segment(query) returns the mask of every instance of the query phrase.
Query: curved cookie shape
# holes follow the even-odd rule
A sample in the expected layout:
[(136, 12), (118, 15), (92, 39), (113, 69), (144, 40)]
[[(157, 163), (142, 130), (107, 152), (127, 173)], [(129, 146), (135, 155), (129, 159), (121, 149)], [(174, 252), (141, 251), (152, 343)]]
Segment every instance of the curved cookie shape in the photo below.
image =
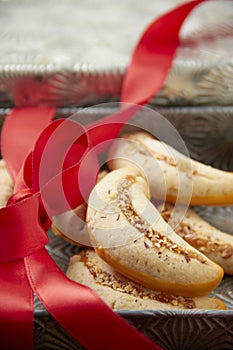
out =
[[(174, 229), (176, 233), (192, 246), (200, 251), (210, 259), (215, 262), (223, 268), (224, 272), (228, 274), (233, 275), (233, 236), (221, 231), (214, 227), (204, 220), (197, 214), (193, 210), (189, 208), (186, 213), (182, 220)], [(173, 211), (174, 207), (171, 203), (166, 203), (162, 209), (158, 208), (164, 220), (169, 223), (173, 215), (179, 214), (179, 208)], [(180, 211), (183, 213), (183, 210)]]
[(169, 202), (177, 202), (193, 205), (228, 205), (233, 204), (233, 173), (220, 170), (193, 160), (182, 154), (171, 147), (157, 140), (147, 133), (143, 132), (137, 132), (130, 134), (126, 134), (117, 139), (110, 150), (109, 159), (109, 165), (110, 169), (116, 169), (125, 166), (131, 166), (135, 165), (142, 168), (148, 179), (152, 196), (155, 198), (165, 199)]
[(77, 282), (85, 285), (93, 289), (112, 309), (119, 310), (125, 309), (132, 310), (144, 310), (183, 309), (226, 309), (225, 304), (220, 300), (216, 298), (204, 297), (195, 298), (176, 296), (162, 292), (154, 291), (132, 281), (120, 274), (98, 256), (94, 250), (88, 249), (82, 251), (79, 255), (75, 255), (70, 259), (70, 263), (67, 272), (67, 276), (71, 279)]
[(221, 267), (214, 263), (179, 237), (162, 218), (157, 210), (149, 200), (149, 191), (147, 183), (140, 171), (134, 168), (122, 168), (111, 172), (97, 184), (91, 193), (88, 201), (87, 218), (87, 224), (90, 235), (91, 241), (98, 255), (118, 271), (127, 277), (149, 288), (166, 292), (171, 294), (191, 297), (209, 294), (221, 281), (224, 273)]

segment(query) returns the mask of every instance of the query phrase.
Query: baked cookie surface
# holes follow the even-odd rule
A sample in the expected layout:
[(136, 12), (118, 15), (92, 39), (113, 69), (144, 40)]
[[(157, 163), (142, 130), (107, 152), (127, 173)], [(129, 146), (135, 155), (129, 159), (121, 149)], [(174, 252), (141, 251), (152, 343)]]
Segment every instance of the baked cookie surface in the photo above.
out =
[(143, 286), (132, 281), (120, 274), (100, 258), (93, 250), (89, 249), (88, 250), (84, 250), (78, 255), (72, 256), (67, 272), (67, 276), (71, 279), (75, 281), (88, 286), (94, 290), (110, 307), (117, 310), (128, 309), (134, 310), (163, 309), (225, 309), (225, 304), (218, 299), (207, 297), (193, 298), (177, 296), (152, 290), (144, 287)]
[[(174, 230), (178, 235), (195, 248), (204, 254), (210, 259), (215, 262), (223, 268), (225, 273), (233, 275), (233, 235), (223, 232), (216, 228), (211, 225), (200, 217), (196, 212), (189, 207), (181, 221), (177, 224)], [(169, 203), (165, 203), (162, 209), (158, 208), (161, 214), (165, 221), (169, 223), (173, 216), (179, 215), (179, 210), (183, 213), (182, 209), (176, 206), (175, 210), (173, 205)]]
[(149, 189), (146, 180), (138, 169), (132, 168), (121, 168), (110, 173), (95, 186), (89, 198), (87, 213), (87, 224), (92, 244), (96, 251), (105, 261), (122, 274), (146, 287), (178, 295), (189, 296), (199, 296), (208, 294), (221, 282), (224, 270), (178, 236), (164, 220), (149, 199)]
[(233, 205), (233, 173), (220, 170), (191, 159), (176, 150), (172, 147), (154, 138), (150, 134), (143, 132), (123, 134), (120, 138), (115, 140), (109, 152), (109, 166), (111, 170), (129, 166), (135, 166), (141, 168), (148, 180), (152, 197), (162, 199), (173, 203), (177, 201), (184, 204), (191, 205)]

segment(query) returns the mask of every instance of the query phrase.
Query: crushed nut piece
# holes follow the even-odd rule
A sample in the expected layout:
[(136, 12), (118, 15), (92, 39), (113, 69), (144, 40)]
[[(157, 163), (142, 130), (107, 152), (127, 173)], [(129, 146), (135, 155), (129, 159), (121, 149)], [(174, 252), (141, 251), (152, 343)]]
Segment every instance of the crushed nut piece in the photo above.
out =
[(131, 183), (131, 178), (128, 177), (127, 179), (123, 179), (119, 182), (118, 187), (118, 205), (122, 213), (130, 224), (132, 225), (141, 233), (152, 242), (154, 247), (158, 249), (165, 248), (173, 252), (183, 255), (186, 261), (189, 262), (192, 258), (196, 259), (202, 263), (205, 263), (205, 260), (201, 259), (196, 253), (187, 250), (175, 244), (166, 236), (161, 233), (156, 231), (146, 220), (139, 216), (135, 209), (134, 209), (128, 192), (129, 188), (135, 180), (134, 181), (134, 177)]
[(81, 260), (88, 269), (91, 274), (96, 282), (97, 283), (104, 285), (112, 289), (122, 293), (126, 293), (135, 297), (135, 298), (148, 299), (155, 300), (162, 303), (169, 303), (175, 306), (182, 305), (186, 308), (191, 309), (195, 307), (195, 303), (193, 299), (188, 297), (175, 296), (162, 292), (150, 291), (145, 289), (141, 286), (129, 280), (122, 280), (118, 277), (113, 275), (101, 268), (97, 266), (95, 259), (91, 259), (87, 253), (83, 253)]
[[(203, 253), (206, 254), (213, 252), (220, 252), (222, 257), (222, 258), (226, 259), (230, 258), (233, 254), (233, 246), (217, 239), (214, 239), (209, 236), (202, 236), (200, 231), (193, 226), (192, 228), (189, 223), (187, 223), (184, 219), (175, 230), (176, 233), (188, 243)], [(172, 207), (170, 208), (168, 204), (163, 210), (161, 214), (164, 220), (168, 222), (172, 215)]]
[(228, 246), (228, 247), (224, 249), (221, 253), (221, 255), (223, 259), (227, 259), (231, 257), (233, 254), (233, 248), (230, 246)]

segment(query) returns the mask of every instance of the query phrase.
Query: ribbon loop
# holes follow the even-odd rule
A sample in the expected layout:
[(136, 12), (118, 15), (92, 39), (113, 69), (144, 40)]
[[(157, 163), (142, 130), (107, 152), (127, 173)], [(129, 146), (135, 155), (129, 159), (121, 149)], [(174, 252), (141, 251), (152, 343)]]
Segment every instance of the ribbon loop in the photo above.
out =
[(42, 248), (48, 243), (48, 238), (40, 223), (38, 214), (40, 209), (39, 194), (29, 195), (31, 194), (25, 192), (25, 197), (14, 204), (8, 206), (0, 210), (0, 220), (1, 224), (0, 229), (0, 262), (5, 262), (19, 259), (29, 255)]

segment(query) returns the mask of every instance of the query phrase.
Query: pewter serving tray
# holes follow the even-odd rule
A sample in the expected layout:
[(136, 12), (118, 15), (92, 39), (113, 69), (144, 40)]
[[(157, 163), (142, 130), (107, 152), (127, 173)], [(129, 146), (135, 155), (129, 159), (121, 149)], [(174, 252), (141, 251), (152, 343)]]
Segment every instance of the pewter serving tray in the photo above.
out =
[[(122, 311), (118, 312), (124, 319), (166, 350), (228, 350), (233, 349), (233, 276), (226, 276), (213, 294), (225, 302), (228, 309), (215, 311), (203, 310), (184, 310), (164, 311), (160, 310), (138, 311)], [(158, 111), (175, 125), (186, 143), (192, 157), (222, 169), (233, 170), (233, 134), (226, 131), (233, 127), (233, 107), (217, 107), (178, 108), (163, 108)], [(83, 349), (81, 345), (76, 343), (52, 318), (36, 299), (35, 302), (35, 350), (64, 349)], [(206, 220), (226, 231), (233, 234), (233, 207), (199, 207), (195, 208)], [(50, 242), (47, 248), (52, 257), (64, 272), (69, 262), (69, 257), (78, 252), (78, 248), (53, 235), (49, 231)], [(92, 120), (113, 112), (112, 110), (97, 107), (83, 111), (75, 108), (57, 109), (57, 117), (68, 117), (78, 111), (80, 115), (85, 121)]]
[[(171, 0), (161, 1), (147, 0), (146, 5), (139, 0), (126, 0), (121, 2), (113, 0), (101, 0), (94, 2), (82, 0), (34, 0), (0, 0), (0, 105), (5, 106), (44, 103), (57, 106), (88, 105), (99, 103), (103, 101), (119, 100), (122, 81), (134, 47), (142, 33), (152, 20), (176, 6), (184, 2), (184, 0)], [(201, 105), (205, 104), (228, 105), (232, 103), (233, 97), (233, 10), (232, 1), (209, 1), (197, 7), (186, 20), (180, 34), (181, 44), (169, 75), (161, 91), (151, 102), (157, 105)]]

